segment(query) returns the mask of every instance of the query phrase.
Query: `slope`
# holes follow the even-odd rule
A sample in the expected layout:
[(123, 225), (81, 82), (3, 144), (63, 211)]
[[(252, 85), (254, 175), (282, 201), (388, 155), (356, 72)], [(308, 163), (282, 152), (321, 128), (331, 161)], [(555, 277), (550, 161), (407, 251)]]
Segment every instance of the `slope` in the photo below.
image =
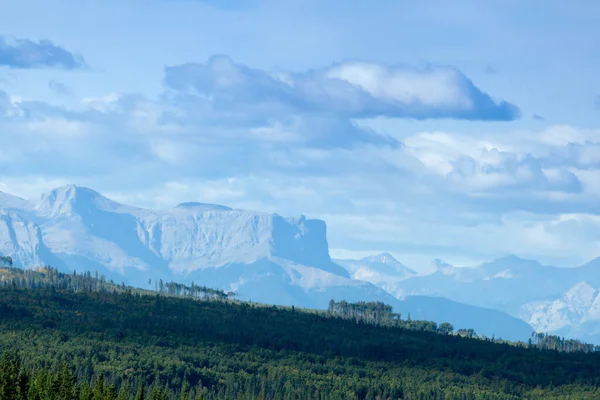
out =
[[(161, 387), (180, 388), (183, 378), (214, 392), (214, 398), (259, 397), (261, 389), (278, 391), (273, 398), (281, 398), (283, 388), (314, 392), (316, 385), (321, 387), (321, 398), (346, 397), (340, 389), (362, 394), (361, 398), (381, 396), (388, 398), (444, 396), (451, 398), (493, 397), (500, 399), (531, 398), (551, 398), (568, 392), (572, 395), (595, 394), (594, 387), (600, 384), (595, 368), (600, 361), (597, 354), (551, 352), (436, 333), (361, 323), (318, 313), (273, 307), (258, 307), (246, 303), (196, 300), (152, 295), (138, 295), (125, 288), (120, 291), (103, 290), (100, 286), (96, 291), (61, 289), (60, 281), (53, 276), (47, 282), (55, 282), (54, 290), (38, 286), (34, 289), (5, 286), (0, 288), (0, 348), (10, 350), (19, 348), (28, 367), (55, 365), (60, 359), (75, 362), (75, 376), (89, 381), (103, 373), (107, 382), (122, 382), (125, 377), (140, 386), (139, 378), (156, 379)], [(235, 383), (240, 393), (223, 393)]]

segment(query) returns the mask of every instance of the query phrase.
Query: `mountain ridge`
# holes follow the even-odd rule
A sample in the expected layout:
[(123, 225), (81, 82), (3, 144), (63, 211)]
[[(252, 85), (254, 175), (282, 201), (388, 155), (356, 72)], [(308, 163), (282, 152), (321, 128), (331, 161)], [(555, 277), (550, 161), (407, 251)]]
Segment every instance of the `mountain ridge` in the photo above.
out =
[[(3, 211), (4, 218), (0, 220), (0, 253), (13, 256), (16, 266), (50, 264), (65, 272), (91, 270), (112, 279), (143, 288), (151, 288), (158, 280), (201, 283), (222, 290), (238, 292), (242, 298), (265, 303), (326, 308), (330, 299), (353, 301), (380, 301), (391, 305), (396, 309), (406, 309), (407, 303), (394, 297), (384, 289), (364, 280), (354, 279), (346, 269), (334, 262), (329, 255), (326, 222), (301, 216), (291, 217), (193, 202), (188, 202), (167, 210), (149, 210), (120, 204), (91, 189), (70, 185), (54, 189), (27, 203), (18, 202), (21, 207)], [(439, 307), (449, 310), (447, 315), (437, 313), (438, 322), (463, 323), (490, 336), (494, 334), (521, 341), (532, 328), (516, 318), (502, 314), (500, 326), (482, 315), (496, 315), (489, 310), (443, 300), (438, 305), (417, 296), (411, 301), (425, 314), (433, 315)], [(414, 271), (404, 266), (387, 253), (369, 259), (390, 273), (414, 275)], [(489, 329), (501, 329), (497, 333)]]

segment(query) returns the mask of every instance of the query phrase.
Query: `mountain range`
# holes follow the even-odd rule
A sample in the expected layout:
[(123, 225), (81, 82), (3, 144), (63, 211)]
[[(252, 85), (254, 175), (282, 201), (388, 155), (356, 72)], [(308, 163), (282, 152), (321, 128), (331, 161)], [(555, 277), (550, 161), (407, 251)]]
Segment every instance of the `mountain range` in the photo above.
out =
[(435, 271), (426, 275), (412, 275), (405, 278), (374, 283), (400, 299), (415, 295), (438, 297), (491, 309), (495, 309), (520, 318), (529, 324), (538, 332), (547, 332), (571, 338), (576, 338), (600, 345), (600, 257), (577, 267), (558, 267), (543, 265), (534, 260), (524, 259), (511, 255), (472, 267), (456, 267), (438, 259), (434, 260)]
[(329, 254), (325, 222), (300, 216), (294, 217), (231, 208), (220, 205), (191, 202), (183, 203), (169, 210), (148, 210), (117, 203), (88, 188), (69, 185), (52, 190), (31, 201), (0, 192), (0, 254), (11, 256), (17, 266), (29, 267), (47, 263), (67, 272), (87, 270), (95, 271), (109, 279), (145, 288), (154, 288), (161, 279), (209, 286), (235, 292), (240, 298), (266, 303), (318, 308), (326, 308), (330, 299), (353, 301), (383, 301), (405, 316), (439, 322), (447, 321), (459, 328), (472, 328), (481, 334), (515, 340), (527, 340), (533, 329), (529, 324), (539, 320), (539, 314), (522, 307), (533, 302), (554, 301), (572, 286), (585, 279), (593, 287), (600, 287), (600, 274), (593, 275), (594, 265), (580, 267), (575, 277), (570, 277), (575, 270), (542, 266), (536, 262), (510, 257), (474, 268), (456, 268), (437, 259), (437, 271), (428, 275), (420, 275), (385, 253), (360, 260), (332, 260)]

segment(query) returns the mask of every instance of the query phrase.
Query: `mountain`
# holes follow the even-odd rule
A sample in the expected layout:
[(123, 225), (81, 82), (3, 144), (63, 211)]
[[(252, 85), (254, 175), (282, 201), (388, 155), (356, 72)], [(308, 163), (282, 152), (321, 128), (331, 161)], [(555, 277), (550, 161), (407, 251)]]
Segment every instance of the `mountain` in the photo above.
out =
[(409, 295), (421, 295), (445, 297), (463, 303), (501, 310), (513, 315), (519, 315), (522, 306), (530, 302), (555, 300), (571, 287), (583, 280), (593, 285), (600, 286), (600, 268), (592, 268), (592, 265), (572, 268), (565, 268), (541, 265), (538, 261), (523, 259), (513, 255), (472, 267), (454, 267), (438, 260), (438, 268), (431, 274), (414, 277), (398, 282), (391, 292), (397, 297), (402, 298)]
[(8, 194), (0, 191), (0, 209), (10, 210), (11, 209), (22, 209), (27, 207), (27, 201), (19, 197)]
[[(414, 295), (403, 298), (397, 302), (393, 302), (396, 310), (406, 317), (409, 313), (413, 319), (431, 320), (439, 323), (444, 322), (450, 322), (456, 327), (472, 327), (477, 332), (491, 337), (493, 335), (511, 340), (523, 340), (529, 337), (532, 331), (532, 327), (525, 322), (509, 316), (505, 312), (474, 306), (470, 306), (444, 298)], [(402, 264), (389, 253), (382, 253), (357, 260), (347, 259), (334, 259), (336, 263), (344, 267), (350, 274), (352, 278), (372, 283), (388, 291), (392, 290), (397, 286), (397, 282), (417, 276), (417, 272)], [(449, 273), (454, 267), (440, 260), (434, 260), (440, 273)]]
[(449, 274), (453, 273), (454, 267), (450, 264), (440, 259), (434, 259), (433, 262), (432, 262), (436, 272), (438, 271), (443, 273), (447, 273)]
[(529, 321), (539, 332), (554, 332), (579, 325), (583, 320), (595, 317), (589, 313), (598, 295), (597, 290), (585, 282), (580, 282), (571, 288), (557, 299), (552, 301), (527, 303), (522, 308), (522, 318)]
[(402, 264), (398, 261), (389, 253), (382, 253), (382, 254), (370, 256), (359, 260), (345, 259), (337, 259), (333, 261), (345, 268), (352, 278), (367, 281), (379, 286), (384, 287), (402, 279), (417, 275), (415, 271)]
[[(90, 189), (68, 185), (42, 195), (38, 201), (29, 203), (20, 210), (12, 209), (5, 219), (18, 219), (17, 226), (7, 227), (5, 247), (12, 245), (16, 249), (24, 243), (18, 236), (32, 231), (42, 233), (43, 243), (61, 260), (59, 267), (71, 267), (84, 261), (102, 265), (104, 270), (127, 275), (128, 270), (184, 277), (203, 268), (219, 268), (232, 264), (251, 264), (263, 259), (278, 257), (348, 278), (348, 273), (330, 260), (326, 238), (326, 226), (323, 221), (307, 219), (303, 216), (287, 218), (274, 214), (232, 209), (222, 206), (194, 203), (183, 203), (171, 210), (157, 211), (140, 209), (119, 204)], [(15, 263), (24, 265), (38, 258), (39, 246), (29, 246), (30, 258), (15, 254)], [(14, 253), (5, 249), (4, 253)]]
[(526, 341), (533, 331), (532, 327), (527, 323), (498, 310), (467, 305), (439, 297), (415, 296), (409, 296), (397, 303), (396, 310), (406, 316), (410, 313), (411, 319), (431, 320), (439, 323), (445, 321), (452, 323), (454, 327), (471, 327), (480, 335), (515, 341)]
[(521, 318), (528, 322), (540, 332), (550, 332), (573, 338), (580, 338), (592, 343), (600, 344), (600, 290), (591, 286), (583, 280), (572, 287), (555, 300), (542, 302), (536, 302), (525, 304), (521, 309)]
[[(275, 214), (233, 209), (225, 206), (193, 202), (186, 202), (168, 210), (147, 210), (117, 203), (88, 188), (69, 185), (51, 190), (32, 202), (4, 194), (0, 197), (0, 254), (12, 256), (16, 266), (52, 265), (65, 272), (92, 270), (113, 280), (144, 288), (154, 289), (160, 279), (185, 283), (195, 283), (234, 292), (241, 298), (264, 303), (320, 308), (326, 308), (330, 299), (353, 301), (382, 301), (401, 311), (414, 306), (415, 319), (420, 312), (438, 322), (450, 321), (458, 328), (474, 328), (483, 334), (526, 339), (531, 328), (518, 319), (504, 314), (500, 318), (496, 312), (441, 300), (435, 305), (429, 300), (416, 297), (408, 303), (397, 299), (379, 287), (356, 277), (363, 277), (359, 271), (372, 271), (381, 281), (390, 278), (399, 279), (416, 274), (387, 254), (367, 258), (344, 268), (333, 261), (329, 255), (325, 222), (304, 217), (285, 217)], [(493, 326), (493, 321), (503, 322)]]
[(472, 267), (455, 267), (440, 260), (434, 260), (436, 270), (431, 274), (411, 277), (386, 287), (389, 292), (401, 299), (416, 295), (441, 297), (467, 304), (500, 310), (519, 318), (533, 326), (535, 330), (588, 341), (600, 345), (600, 300), (598, 289), (600, 285), (600, 257), (583, 265), (569, 268), (542, 265), (536, 261), (524, 259), (512, 255)]

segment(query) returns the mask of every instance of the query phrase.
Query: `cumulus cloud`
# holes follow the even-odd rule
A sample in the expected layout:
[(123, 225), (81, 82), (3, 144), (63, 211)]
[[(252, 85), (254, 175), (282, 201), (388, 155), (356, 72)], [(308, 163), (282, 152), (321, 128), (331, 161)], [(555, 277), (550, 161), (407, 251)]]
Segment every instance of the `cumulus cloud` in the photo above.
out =
[(74, 54), (48, 40), (33, 41), (28, 39), (19, 39), (8, 36), (4, 36), (0, 35), (0, 66), (5, 66), (10, 68), (21, 69), (57, 68), (68, 70), (82, 68), (86, 66), (85, 62), (82, 57)]
[[(472, 204), (484, 209), (499, 199), (513, 199), (502, 203), (505, 211), (533, 207), (541, 201), (556, 202), (558, 196), (578, 199), (589, 191), (589, 179), (573, 168), (593, 167), (597, 161), (595, 133), (569, 127), (556, 127), (528, 134), (518, 132), (501, 135), (430, 132), (413, 133), (402, 141), (378, 132), (326, 108), (326, 112), (299, 111), (286, 104), (279, 104), (278, 82), (287, 81), (288, 77), (274, 78), (265, 72), (249, 73), (229, 60), (220, 58), (220, 64), (211, 67), (224, 70), (206, 80), (194, 72), (193, 87), (184, 73), (165, 78), (171, 89), (156, 100), (139, 95), (110, 94), (101, 97), (81, 99), (79, 108), (68, 109), (40, 102), (11, 99), (9, 95), (0, 96), (0, 107), (11, 111), (1, 122), (4, 134), (0, 136), (5, 150), (46, 165), (43, 171), (62, 177), (74, 169), (100, 175), (127, 169), (132, 175), (145, 181), (151, 176), (159, 180), (174, 174), (180, 179), (204, 178), (217, 179), (254, 174), (275, 179), (284, 176), (306, 179), (326, 178), (343, 180), (358, 173), (368, 175), (367, 179), (356, 184), (363, 188), (370, 182), (384, 181), (369, 190), (376, 198), (392, 199), (401, 193), (405, 199), (419, 201), (435, 196), (458, 203)], [(360, 84), (380, 97), (398, 96), (392, 87), (389, 93), (362, 77)], [(440, 92), (434, 96), (423, 93), (422, 102), (438, 104), (453, 96), (450, 92)], [(240, 98), (251, 104), (252, 112), (238, 109)], [(280, 105), (275, 110), (260, 106), (261, 99)], [(35, 173), (39, 166), (31, 162), (22, 172)], [(337, 200), (358, 189), (345, 186)], [(335, 74), (359, 82), (349, 73), (335, 70)], [(271, 87), (262, 98), (253, 96), (263, 87)], [(223, 90), (217, 87), (234, 88), (225, 90), (230, 97), (222, 97)], [(290, 89), (288, 98), (292, 99), (299, 94)]]
[(597, 188), (600, 182), (596, 176), (600, 168), (597, 150), (600, 145), (598, 130), (583, 129), (567, 126), (552, 126), (539, 130), (496, 133), (422, 132), (411, 135), (405, 139), (403, 144), (406, 150), (420, 161), (429, 173), (427, 181), (446, 197), (455, 199), (457, 204), (469, 207), (479, 212), (502, 213), (521, 211), (543, 214), (572, 213), (600, 213), (599, 198), (600, 192)]
[(503, 152), (494, 148), (490, 150), (483, 149), (478, 158), (462, 156), (452, 162), (452, 170), (448, 173), (447, 178), (457, 185), (477, 193), (508, 193), (520, 196), (527, 191), (557, 191), (565, 193), (579, 193), (582, 189), (581, 183), (573, 173), (564, 168), (545, 168), (543, 160), (527, 155)]
[(393, 67), (365, 62), (349, 62), (302, 73), (274, 74), (237, 63), (227, 56), (217, 55), (202, 64), (191, 63), (166, 68), (165, 85), (176, 91), (195, 94), (208, 101), (217, 109), (250, 108), (254, 111), (267, 109), (273, 112), (302, 112), (318, 114), (326, 113), (349, 118), (362, 118), (379, 116), (424, 119), (435, 118), (450, 118), (472, 120), (512, 120), (520, 117), (519, 107), (505, 101), (497, 101), (477, 87), (464, 74), (453, 68), (441, 66), (432, 66), (422, 69), (400, 66)]

